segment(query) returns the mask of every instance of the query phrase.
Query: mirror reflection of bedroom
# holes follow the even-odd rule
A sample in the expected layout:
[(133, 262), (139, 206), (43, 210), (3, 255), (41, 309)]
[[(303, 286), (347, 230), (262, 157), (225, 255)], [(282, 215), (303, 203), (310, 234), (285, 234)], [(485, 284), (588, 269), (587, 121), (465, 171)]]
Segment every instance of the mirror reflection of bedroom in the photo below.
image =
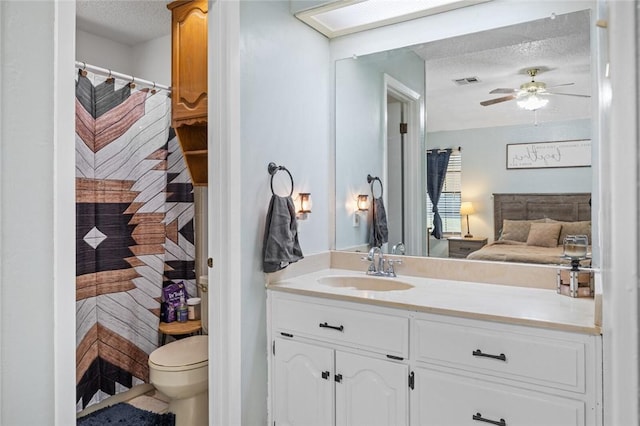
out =
[[(587, 266), (597, 262), (597, 241), (592, 244), (591, 197), (593, 179), (591, 142), (592, 134), (592, 61), (589, 11), (580, 11), (464, 36), (338, 61), (336, 65), (336, 198), (336, 246), (337, 250), (362, 251), (368, 250), (365, 230), (341, 226), (351, 215), (341, 209), (349, 195), (340, 193), (340, 187), (358, 193), (371, 193), (367, 183), (357, 180), (362, 172), (352, 170), (361, 163), (352, 157), (355, 148), (345, 149), (347, 143), (353, 144), (353, 133), (345, 134), (346, 120), (354, 124), (353, 117), (341, 113), (343, 106), (357, 96), (351, 79), (359, 75), (361, 82), (364, 67), (392, 75), (423, 96), (426, 120), (421, 132), (425, 152), (418, 160), (424, 170), (412, 171), (408, 163), (416, 160), (410, 147), (393, 135), (381, 144), (379, 164), (364, 166), (383, 177), (390, 240), (381, 248), (389, 254), (398, 242), (404, 242), (407, 255), (536, 264), (566, 264), (571, 262), (563, 256), (563, 243), (567, 235), (586, 235), (589, 241)], [(391, 121), (394, 111), (402, 111), (402, 102), (387, 95), (386, 118)], [(410, 214), (411, 206), (406, 200), (420, 198), (421, 215)], [(411, 180), (423, 183), (424, 192), (415, 192)], [(419, 243), (412, 242), (415, 233), (421, 234)], [(395, 129), (397, 124), (387, 121), (386, 128)], [(434, 198), (437, 202), (437, 218), (434, 210)]]

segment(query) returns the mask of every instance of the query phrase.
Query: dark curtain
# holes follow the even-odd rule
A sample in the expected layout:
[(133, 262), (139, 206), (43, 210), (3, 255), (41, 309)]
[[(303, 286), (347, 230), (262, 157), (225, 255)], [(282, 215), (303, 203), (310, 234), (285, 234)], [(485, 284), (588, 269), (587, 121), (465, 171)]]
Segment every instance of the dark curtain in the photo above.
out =
[(427, 151), (427, 191), (433, 206), (432, 210), (434, 214), (432, 235), (436, 238), (441, 239), (443, 235), (442, 228), (442, 221), (438, 211), (438, 203), (442, 192), (450, 156), (452, 151), (451, 149), (443, 150), (434, 150)]

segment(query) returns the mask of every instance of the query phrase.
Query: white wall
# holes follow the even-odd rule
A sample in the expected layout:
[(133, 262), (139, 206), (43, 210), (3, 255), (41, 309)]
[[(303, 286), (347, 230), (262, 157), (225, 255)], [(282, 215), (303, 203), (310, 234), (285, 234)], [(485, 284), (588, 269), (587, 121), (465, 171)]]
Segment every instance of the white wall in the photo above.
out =
[(171, 86), (171, 35), (167, 35), (140, 44), (134, 45), (132, 49), (132, 55), (133, 75), (140, 78), (162, 84), (167, 86)]
[(0, 231), (1, 262), (0, 267), (0, 425), (74, 425), (75, 365), (75, 283), (75, 215), (69, 213), (74, 211), (73, 83), (72, 79), (75, 17), (74, 2), (36, 2), (4, 1), (0, 4), (0, 85)]
[(591, 120), (574, 120), (566, 122), (552, 122), (518, 126), (472, 129), (427, 133), (427, 148), (462, 148), (462, 200), (473, 202), (476, 213), (469, 216), (470, 231), (475, 236), (485, 236), (493, 240), (493, 193), (547, 193), (592, 192), (592, 167), (545, 169), (506, 170), (506, 144), (584, 139), (591, 139)]
[(133, 47), (77, 29), (76, 34), (76, 60), (129, 75), (133, 74), (134, 70), (132, 59)]
[[(242, 286), (242, 423), (248, 425), (265, 425), (267, 420), (267, 357), (265, 295), (265, 280), (261, 261), (263, 233), (267, 209), (271, 195), (267, 165), (272, 161), (289, 169), (295, 181), (295, 192), (311, 192), (313, 201), (312, 213), (306, 221), (299, 222), (299, 237), (302, 250), (305, 255), (327, 251), (329, 247), (329, 200), (333, 192), (329, 185), (330, 106), (329, 101), (329, 51), (327, 39), (290, 15), (288, 1), (251, 2), (240, 4), (241, 140), (241, 193), (242, 205), (236, 207), (242, 221), (241, 241), (242, 265), (241, 282), (232, 284)], [(281, 196), (289, 191), (288, 178), (284, 172), (279, 172), (274, 186)]]
[[(604, 59), (610, 61), (610, 77), (602, 81), (604, 107), (610, 105), (610, 111), (605, 109), (603, 127), (606, 137), (601, 147), (603, 167), (600, 178), (602, 215), (607, 219), (601, 230), (604, 242), (603, 267), (603, 295), (604, 389), (605, 425), (640, 425), (639, 394), (640, 389), (639, 362), (639, 281), (638, 260), (639, 256), (640, 188), (638, 184), (639, 172), (639, 119), (640, 91), (638, 55), (640, 51), (639, 0), (606, 2), (603, 6), (603, 13), (599, 18), (608, 20), (608, 31), (599, 30), (599, 39), (608, 54)], [(605, 67), (598, 70), (604, 75)]]
[(167, 35), (146, 42), (131, 46), (83, 31), (76, 30), (76, 60), (136, 77), (169, 86), (171, 85), (171, 36)]

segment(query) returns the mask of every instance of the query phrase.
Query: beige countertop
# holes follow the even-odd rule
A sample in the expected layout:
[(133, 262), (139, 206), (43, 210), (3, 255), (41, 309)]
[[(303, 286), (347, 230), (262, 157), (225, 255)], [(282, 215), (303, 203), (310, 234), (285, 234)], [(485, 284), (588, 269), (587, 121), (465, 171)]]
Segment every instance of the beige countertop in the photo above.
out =
[(414, 287), (405, 290), (387, 291), (366, 291), (353, 288), (333, 287), (319, 283), (318, 279), (329, 275), (348, 276), (367, 276), (364, 272), (342, 269), (325, 269), (281, 280), (267, 285), (269, 290), (348, 301), (408, 310), (530, 326), (590, 334), (601, 334), (600, 327), (595, 325), (594, 298), (572, 298), (557, 294), (555, 290), (469, 282), (399, 275), (394, 279), (410, 284)]

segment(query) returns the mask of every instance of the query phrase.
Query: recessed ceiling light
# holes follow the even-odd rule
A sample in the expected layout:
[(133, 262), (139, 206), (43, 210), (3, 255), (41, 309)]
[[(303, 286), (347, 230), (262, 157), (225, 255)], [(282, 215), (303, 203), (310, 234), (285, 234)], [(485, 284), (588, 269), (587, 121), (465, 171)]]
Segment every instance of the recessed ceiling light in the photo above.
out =
[(337, 0), (319, 7), (296, 13), (295, 16), (323, 34), (330, 38), (404, 21), (424, 16), (443, 12), (492, 0)]

